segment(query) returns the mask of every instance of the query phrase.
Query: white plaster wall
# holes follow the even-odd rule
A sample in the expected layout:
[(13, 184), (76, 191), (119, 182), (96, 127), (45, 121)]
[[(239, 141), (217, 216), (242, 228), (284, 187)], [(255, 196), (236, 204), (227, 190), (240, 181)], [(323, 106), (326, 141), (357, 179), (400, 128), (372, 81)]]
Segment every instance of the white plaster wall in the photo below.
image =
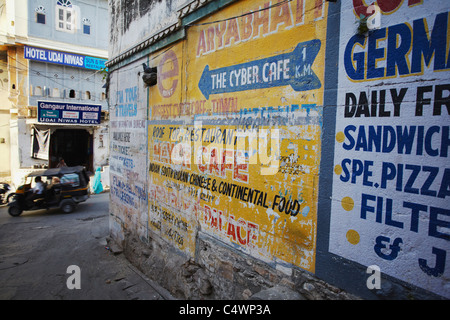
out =
[(146, 238), (147, 234), (148, 212), (147, 203), (147, 91), (141, 78), (142, 64), (147, 59), (143, 59), (111, 73), (110, 92), (110, 153), (109, 165), (110, 177), (110, 228), (112, 236), (118, 239), (122, 239), (124, 229), (133, 230), (142, 238)]
[[(157, 32), (177, 22), (177, 10), (183, 5), (191, 1), (188, 0), (176, 0), (154, 1), (151, 5), (152, 7), (147, 14), (132, 21), (127, 27), (126, 33), (122, 34), (120, 30), (124, 27), (123, 12), (120, 12), (121, 4), (121, 0), (110, 1), (110, 11), (113, 4), (116, 8), (116, 16), (112, 16), (110, 31), (110, 38), (109, 55), (110, 59), (131, 48)], [(138, 1), (134, 1), (134, 6), (138, 5)], [(125, 10), (133, 10), (129, 8), (125, 8)]]

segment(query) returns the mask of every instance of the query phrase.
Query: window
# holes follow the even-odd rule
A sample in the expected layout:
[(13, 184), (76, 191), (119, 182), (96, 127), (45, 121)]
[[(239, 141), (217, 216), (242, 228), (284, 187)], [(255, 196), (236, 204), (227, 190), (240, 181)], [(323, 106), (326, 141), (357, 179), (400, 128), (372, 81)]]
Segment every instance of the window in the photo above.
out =
[(53, 88), (52, 95), (52, 97), (59, 98), (60, 98), (60, 96), (59, 89), (57, 88)]
[(39, 13), (36, 14), (37, 23), (44, 24), (45, 24), (46, 19), (44, 18), (46, 17), (45, 14)]
[(91, 100), (91, 95), (90, 91), (86, 91), (85, 94), (85, 99), (87, 100)]
[(42, 88), (40, 86), (36, 86), (35, 91), (35, 96), (42, 96)]
[(72, 33), (76, 32), (76, 16), (75, 11), (71, 4), (70, 0), (58, 0), (56, 7), (56, 29), (60, 31)]
[(85, 18), (83, 20), (83, 33), (89, 35), (90, 35), (91, 31), (91, 23), (89, 19)]
[(69, 93), (69, 98), (75, 98), (75, 90), (71, 89)]
[(62, 176), (60, 180), (61, 184), (65, 184), (70, 185), (73, 187), (76, 187), (80, 185), (79, 177), (78, 174), (74, 173), (70, 173), (72, 174), (66, 174)]
[(46, 24), (46, 12), (44, 7), (42, 6), (40, 6), (35, 9), (36, 15), (36, 22), (40, 24)]
[(58, 0), (57, 2), (57, 6), (58, 5), (65, 7), (72, 7), (71, 1), (69, 0)]
[(59, 8), (58, 11), (58, 22), (57, 29), (63, 31), (71, 32), (73, 31), (72, 18), (72, 11), (63, 8)]
[(83, 25), (83, 33), (86, 34), (90, 34), (90, 26), (88, 25)]

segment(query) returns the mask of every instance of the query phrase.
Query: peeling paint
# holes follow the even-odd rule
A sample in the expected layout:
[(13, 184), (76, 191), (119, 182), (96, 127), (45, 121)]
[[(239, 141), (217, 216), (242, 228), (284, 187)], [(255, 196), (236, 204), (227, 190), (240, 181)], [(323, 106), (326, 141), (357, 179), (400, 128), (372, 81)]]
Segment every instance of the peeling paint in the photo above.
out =
[[(219, 38), (210, 38), (215, 27), (215, 23), (190, 27), (187, 33), (187, 39), (149, 57), (152, 65), (160, 65), (158, 85), (149, 89), (149, 106), (151, 116), (148, 129), (149, 163), (160, 170), (150, 170), (151, 180), (158, 192), (173, 193), (173, 189), (164, 189), (166, 179), (172, 179), (179, 190), (193, 189), (197, 192), (186, 194), (180, 193), (172, 200), (168, 197), (149, 197), (149, 228), (169, 241), (173, 240), (166, 232), (173, 227), (162, 219), (159, 211), (151, 209), (157, 206), (175, 216), (182, 216), (190, 222), (188, 230), (177, 230), (184, 241), (178, 248), (187, 253), (195, 252), (195, 232), (199, 229), (259, 259), (288, 263), (314, 272), (318, 169), (320, 162), (320, 142), (322, 121), (323, 71), (324, 43), (326, 21), (322, 19), (313, 23), (322, 24), (323, 28), (311, 30), (307, 27), (300, 38), (297, 30), (289, 28), (288, 12), (298, 10), (290, 4), (276, 9), (268, 9), (263, 13), (277, 19), (286, 18), (278, 27), (258, 38), (239, 41), (237, 33), (232, 37), (229, 29), (222, 40), (230, 44), (226, 47), (220, 47)], [(205, 23), (239, 15), (254, 9), (252, 1), (241, 1), (200, 22)], [(286, 80), (288, 71), (294, 76), (307, 77), (319, 87), (303, 87), (299, 83)], [(309, 63), (307, 72), (292, 63), (302, 55)], [(181, 150), (183, 165), (175, 164), (173, 157)], [(215, 199), (192, 197), (199, 192), (211, 194)], [(306, 11), (304, 18), (311, 23), (316, 12)], [(255, 229), (260, 234), (255, 238), (248, 239), (248, 231)], [(275, 49), (272, 44), (276, 39), (283, 39)], [(240, 144), (241, 135), (247, 136), (245, 144)], [(184, 198), (195, 205), (183, 206)], [(273, 84), (263, 83), (264, 79), (273, 79)], [(279, 154), (274, 158), (275, 147), (279, 148)], [(202, 183), (194, 183), (199, 177), (203, 178)], [(222, 225), (217, 230), (216, 218)], [(213, 40), (217, 50), (211, 51)], [(262, 84), (254, 82), (257, 76)], [(298, 52), (299, 56), (293, 56), (291, 52)], [(167, 177), (167, 167), (172, 174)], [(236, 21), (231, 18), (230, 27)], [(270, 135), (263, 135), (266, 129)], [(246, 223), (248, 230), (242, 228)]]

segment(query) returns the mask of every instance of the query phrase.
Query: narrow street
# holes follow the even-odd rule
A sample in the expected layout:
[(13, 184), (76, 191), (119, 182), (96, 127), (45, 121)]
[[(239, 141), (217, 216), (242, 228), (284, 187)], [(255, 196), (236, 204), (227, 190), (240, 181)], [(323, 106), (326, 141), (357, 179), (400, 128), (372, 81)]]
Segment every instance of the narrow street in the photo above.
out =
[[(24, 212), (18, 217), (13, 217), (8, 214), (6, 206), (0, 207), (0, 300), (27, 300), (31, 299), (66, 300), (92, 299), (97, 300), (159, 300), (167, 298), (165, 291), (144, 276), (126, 261), (123, 254), (114, 255), (108, 248), (106, 239), (109, 233), (109, 192), (92, 196), (71, 214), (65, 214), (57, 209)], [(79, 280), (80, 288), (69, 289), (67, 283), (75, 283), (75, 272), (68, 270), (69, 265), (79, 267)]]

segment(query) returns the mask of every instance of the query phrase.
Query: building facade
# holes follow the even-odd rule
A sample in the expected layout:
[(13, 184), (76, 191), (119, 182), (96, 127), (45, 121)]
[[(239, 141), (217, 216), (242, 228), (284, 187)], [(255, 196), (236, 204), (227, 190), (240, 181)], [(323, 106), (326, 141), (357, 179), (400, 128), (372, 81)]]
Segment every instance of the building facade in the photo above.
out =
[(10, 178), (14, 185), (18, 185), (25, 174), (36, 167), (55, 167), (62, 157), (68, 165), (84, 165), (89, 172), (94, 172), (96, 167), (108, 167), (109, 135), (107, 121), (109, 115), (105, 87), (107, 70), (105, 66), (108, 56), (108, 5), (106, 0), (83, 1), (69, 0), (21, 0), (19, 1), (2, 1), (0, 14), (1, 28), (0, 40), (1, 44), (3, 73), (9, 80), (3, 81), (2, 100), (2, 118), (1, 129), (5, 137), (4, 144), (9, 153), (2, 154), (5, 160), (2, 164), (3, 175)]
[(448, 162), (450, 105), (448, 38), (450, 5), (444, 1), (340, 1), (304, 0), (266, 1), (238, 0), (135, 1), (113, 0), (110, 4), (111, 19), (109, 68), (110, 72), (111, 140), (111, 236), (122, 246), (127, 257), (149, 276), (161, 283), (177, 297), (200, 299), (246, 299), (281, 286), (309, 299), (344, 299), (358, 297), (370, 299), (409, 299), (450, 298), (449, 222), (450, 170)]

